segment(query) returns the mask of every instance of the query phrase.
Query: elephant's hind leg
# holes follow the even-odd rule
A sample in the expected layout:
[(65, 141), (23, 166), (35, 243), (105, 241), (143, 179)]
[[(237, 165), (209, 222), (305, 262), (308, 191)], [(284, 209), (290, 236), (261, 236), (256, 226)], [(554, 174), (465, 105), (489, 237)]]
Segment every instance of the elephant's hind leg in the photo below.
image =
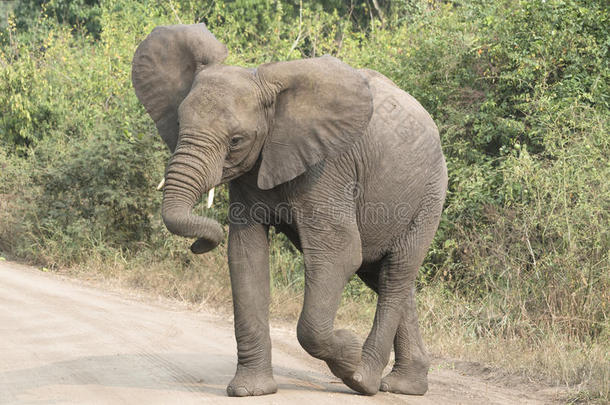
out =
[(382, 391), (411, 395), (423, 395), (428, 390), (427, 376), (430, 362), (420, 334), (415, 299), (415, 290), (413, 287), (410, 291), (404, 306), (402, 318), (394, 340), (395, 362), (391, 372), (382, 379), (380, 389)]
[[(395, 361), (391, 372), (381, 380), (380, 390), (409, 395), (422, 395), (428, 390), (427, 377), (430, 362), (420, 334), (415, 299), (415, 289), (411, 288), (405, 303), (401, 319), (394, 341)], [(368, 287), (378, 293), (379, 289), (378, 282), (379, 268), (371, 268), (364, 272), (358, 272), (359, 276)]]
[[(355, 373), (343, 381), (350, 387), (360, 392), (371, 395), (376, 393), (380, 388), (385, 391), (407, 394), (423, 394), (427, 389), (427, 374), (429, 363), (419, 332), (415, 305), (414, 286), (416, 277), (438, 225), (443, 199), (437, 196), (425, 201), (422, 209), (406, 232), (397, 242), (383, 260), (377, 278), (371, 273), (361, 275), (367, 284), (377, 290), (379, 297), (373, 327), (363, 347), (362, 360)], [(388, 363), (393, 342), (395, 347), (396, 363), (392, 372), (381, 381), (382, 371)]]
[[(429, 366), (429, 359), (420, 334), (415, 299), (415, 289), (411, 288), (406, 301), (394, 341), (395, 360), (392, 371), (381, 380), (380, 390), (409, 395), (423, 395), (427, 390), (427, 377)], [(378, 284), (379, 266), (358, 274), (365, 284), (378, 294), (379, 288)]]
[(445, 181), (430, 187), (431, 192), (424, 201), (423, 207), (428, 208), (420, 213), (413, 223), (410, 234), (411, 238), (406, 238), (401, 245), (405, 248), (403, 252), (408, 255), (413, 274), (413, 279), (410, 283), (403, 304), (400, 324), (394, 339), (395, 361), (391, 372), (382, 379), (380, 390), (389, 392), (412, 395), (423, 395), (428, 390), (427, 376), (430, 363), (426, 350), (421, 337), (416, 306), (414, 281), (418, 270), (422, 263), (432, 241), (440, 220), (445, 194), (446, 171), (442, 171)]
[(373, 326), (363, 346), (362, 351), (361, 361), (353, 374), (347, 378), (343, 378), (343, 382), (351, 388), (366, 395), (374, 395), (380, 388), (382, 373), (389, 360), (393, 341), (402, 318), (402, 310), (409, 285), (413, 284), (416, 265), (405, 259), (405, 255), (401, 251), (389, 253), (383, 260), (378, 276), (378, 301)]

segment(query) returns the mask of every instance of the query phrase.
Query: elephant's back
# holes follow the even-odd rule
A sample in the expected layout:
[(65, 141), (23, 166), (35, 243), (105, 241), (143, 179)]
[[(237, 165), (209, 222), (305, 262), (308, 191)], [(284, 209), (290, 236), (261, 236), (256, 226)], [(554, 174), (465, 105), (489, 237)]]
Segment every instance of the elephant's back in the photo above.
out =
[(394, 84), (390, 79), (378, 72), (368, 69), (359, 69), (360, 73), (367, 78), (373, 98), (374, 110), (369, 127), (369, 137), (391, 147), (398, 146), (419, 140), (439, 146), (440, 142), (438, 129), (431, 116), (419, 102), (411, 95)]
[(395, 181), (408, 181), (413, 177), (426, 177), (426, 170), (445, 165), (440, 142), (439, 131), (431, 116), (415, 98), (395, 85), (391, 80), (379, 73), (368, 69), (360, 70), (367, 74), (371, 91), (373, 95), (374, 111), (365, 135), (362, 138), (359, 146), (368, 166), (366, 172), (370, 175), (383, 176), (387, 175)]

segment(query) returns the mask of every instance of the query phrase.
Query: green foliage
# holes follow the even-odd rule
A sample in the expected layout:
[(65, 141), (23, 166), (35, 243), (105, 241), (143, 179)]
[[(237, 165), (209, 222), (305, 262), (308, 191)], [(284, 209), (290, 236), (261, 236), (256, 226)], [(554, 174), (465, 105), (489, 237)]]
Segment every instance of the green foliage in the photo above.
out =
[[(2, 173), (2, 181), (9, 181), (4, 192), (0, 192), (9, 202), (10, 212), (3, 212), (2, 216), (6, 222), (0, 232), (0, 246), (4, 245), (15, 253), (27, 256), (37, 261), (66, 264), (82, 261), (95, 249), (131, 250), (135, 252), (158, 242), (156, 236), (161, 226), (160, 221), (151, 213), (158, 212), (160, 205), (160, 194), (155, 191), (155, 185), (163, 175), (164, 147), (155, 139), (149, 136), (126, 141), (121, 135), (112, 134), (100, 126), (94, 138), (74, 142), (53, 139), (41, 141), (32, 155), (18, 167), (16, 156), (3, 165), (12, 167), (12, 172)], [(23, 187), (25, 192), (18, 194), (19, 187)]]
[[(49, 230), (53, 232), (64, 229), (77, 246), (83, 245), (92, 236), (102, 241), (110, 242), (110, 246), (123, 247), (150, 240), (152, 229), (151, 213), (158, 210), (160, 201), (154, 187), (159, 178), (163, 176), (161, 161), (156, 157), (164, 152), (161, 145), (149, 136), (126, 141), (120, 136), (99, 128), (94, 139), (70, 144), (65, 152), (59, 155), (47, 156), (57, 152), (57, 145), (41, 145), (37, 148), (38, 160), (43, 169), (35, 175), (34, 181), (42, 185), (42, 192), (38, 207), (46, 214), (41, 220), (40, 227), (41, 231)], [(43, 234), (41, 238), (46, 239), (52, 236)]]
[[(128, 249), (136, 251), (150, 244), (164, 243), (151, 237), (159, 233), (160, 221), (157, 214), (161, 196), (153, 190), (162, 177), (165, 163), (169, 155), (134, 94), (129, 80), (129, 65), (136, 41), (132, 28), (142, 32), (156, 25), (153, 15), (147, 26), (138, 23), (137, 17), (144, 11), (143, 5), (108, 4), (132, 17), (124, 21), (116, 21), (107, 9), (103, 17), (106, 29), (97, 41), (73, 34), (72, 28), (58, 23), (55, 19), (40, 15), (37, 21), (37, 36), (30, 31), (21, 32), (11, 19), (8, 29), (0, 34), (5, 45), (0, 51), (1, 79), (0, 104), (4, 113), (0, 118), (0, 144), (9, 156), (10, 167), (19, 161), (15, 156), (22, 156), (21, 169), (27, 172), (28, 182), (24, 181), (22, 190), (6, 190), (11, 199), (20, 201), (12, 206), (16, 212), (6, 213), (4, 236), (0, 230), (0, 238), (6, 249), (38, 261), (67, 264), (82, 260), (94, 249)], [(11, 181), (12, 173), (4, 170), (0, 175), (3, 181)]]
[[(447, 2), (416, 0), (366, 2), (245, 0), (201, 2), (191, 0), (176, 2), (109, 0), (101, 1), (21, 0), (0, 30), (0, 250), (53, 265), (79, 262), (92, 252), (130, 257), (144, 252), (182, 268), (192, 260), (183, 252), (184, 242), (167, 234), (159, 218), (159, 195), (152, 191), (161, 177), (168, 154), (134, 94), (130, 81), (130, 62), (136, 45), (157, 25), (203, 21), (230, 50), (227, 63), (250, 66), (273, 61), (332, 54), (357, 67), (368, 67), (382, 72), (420, 101), (437, 122), (449, 168), (449, 191), (442, 222), (419, 279), (420, 286), (434, 285), (475, 308), (480, 301), (493, 310), (493, 317), (469, 319), (477, 333), (506, 338), (520, 336), (534, 346), (545, 329), (585, 344), (599, 342), (608, 334), (610, 212), (608, 123), (610, 106), (610, 12), (604, 1), (548, 0), (462, 0)], [(299, 288), (303, 282), (303, 261), (286, 239), (274, 234), (271, 249), (273, 288)], [(215, 207), (206, 212), (226, 223), (227, 190), (221, 187)], [(370, 301), (373, 295), (354, 278), (344, 294)], [(574, 383), (587, 377), (577, 373), (563, 382)]]
[(100, 17), (101, 9), (99, 0), (18, 0), (14, 12), (19, 29), (27, 30), (36, 25), (41, 15), (47, 15), (52, 17), (59, 22), (70, 26), (79, 29), (98, 38), (102, 29)]

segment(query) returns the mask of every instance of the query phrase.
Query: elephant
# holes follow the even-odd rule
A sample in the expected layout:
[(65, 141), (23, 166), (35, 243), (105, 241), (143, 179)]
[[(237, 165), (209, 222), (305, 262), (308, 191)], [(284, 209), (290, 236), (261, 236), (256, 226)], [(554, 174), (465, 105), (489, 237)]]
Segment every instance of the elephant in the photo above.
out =
[[(356, 69), (332, 56), (268, 63), (252, 68), (222, 64), (228, 54), (226, 46), (216, 39), (204, 24), (158, 26), (137, 46), (132, 63), (132, 82), (137, 96), (156, 125), (159, 134), (172, 153), (165, 172), (161, 213), (165, 226), (171, 233), (195, 240), (190, 249), (195, 254), (208, 252), (224, 240), (224, 228), (213, 218), (193, 214), (194, 207), (207, 191), (228, 182), (229, 196), (228, 254), (238, 358), (235, 376), (227, 387), (228, 396), (250, 396), (276, 393), (277, 387), (272, 370), (269, 322), (270, 284), (269, 261), (269, 227), (283, 234), (302, 252), (304, 263), (304, 299), (296, 330), (297, 340), (308, 354), (327, 363), (331, 372), (356, 392), (371, 396), (380, 391), (422, 396), (427, 390), (429, 358), (420, 335), (415, 297), (415, 279), (439, 224), (447, 187), (447, 170), (436, 125), (423, 106), (379, 72), (367, 69)], [(351, 330), (333, 328), (334, 321), (345, 286), (354, 274), (378, 294), (372, 328), (363, 344)], [(394, 366), (387, 376), (382, 376), (394, 348)]]

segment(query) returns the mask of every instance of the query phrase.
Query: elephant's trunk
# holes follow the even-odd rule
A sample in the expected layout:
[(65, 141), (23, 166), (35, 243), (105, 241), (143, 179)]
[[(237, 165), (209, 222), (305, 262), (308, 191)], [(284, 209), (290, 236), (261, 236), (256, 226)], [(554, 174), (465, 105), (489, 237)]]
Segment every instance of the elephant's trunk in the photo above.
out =
[(204, 253), (213, 249), (220, 243), (224, 236), (223, 228), (216, 220), (196, 215), (192, 213), (193, 208), (204, 193), (220, 182), (224, 154), (218, 153), (213, 153), (209, 147), (204, 148), (185, 139), (181, 139), (171, 159), (166, 172), (162, 209), (163, 220), (168, 230), (173, 233), (180, 236), (198, 238), (191, 247), (192, 252), (197, 254)]

